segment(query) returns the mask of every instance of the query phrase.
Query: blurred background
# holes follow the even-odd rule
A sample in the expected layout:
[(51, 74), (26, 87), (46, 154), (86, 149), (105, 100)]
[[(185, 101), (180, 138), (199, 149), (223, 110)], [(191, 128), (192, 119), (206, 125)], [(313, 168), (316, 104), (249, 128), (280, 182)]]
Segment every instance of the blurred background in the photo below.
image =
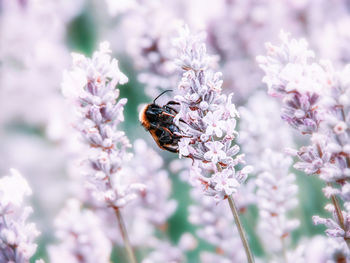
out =
[[(264, 43), (268, 41), (276, 44), (281, 29), (291, 33), (296, 38), (305, 37), (319, 59), (330, 59), (337, 68), (342, 68), (350, 60), (350, 2), (345, 0), (264, 0), (260, 1), (250, 0), (163, 0), (0, 0), (0, 174), (4, 176), (11, 167), (16, 168), (27, 178), (33, 190), (32, 203), (35, 212), (31, 218), (42, 232), (37, 253), (33, 259), (47, 258), (47, 245), (55, 242), (53, 222), (68, 197), (74, 196), (75, 186), (72, 177), (72, 161), (77, 155), (76, 137), (70, 132), (71, 110), (60, 93), (63, 71), (71, 68), (71, 51), (91, 56), (102, 40), (110, 41), (114, 57), (118, 59), (122, 71), (129, 77), (129, 83), (120, 87), (121, 96), (128, 99), (125, 111), (125, 121), (120, 128), (124, 130), (132, 143), (138, 138), (144, 139), (163, 159), (163, 169), (167, 171), (172, 181), (171, 198), (177, 200), (177, 209), (168, 220), (165, 234), (174, 244), (178, 243), (182, 233), (189, 232), (195, 235), (197, 228), (188, 221), (188, 207), (194, 202), (189, 193), (191, 187), (180, 178), (176, 163), (177, 155), (159, 150), (149, 135), (138, 122), (139, 105), (150, 102), (162, 90), (176, 87), (179, 77), (173, 64), (174, 53), (171, 40), (177, 36), (176, 27), (182, 20), (195, 32), (206, 32), (208, 53), (218, 56), (218, 70), (224, 74), (224, 93), (235, 92), (234, 101), (238, 107), (249, 108), (249, 101), (258, 93), (266, 89), (261, 81), (262, 74), (255, 60), (256, 55), (265, 54)], [(311, 215), (327, 215), (323, 208), (326, 201), (322, 192), (322, 184), (317, 178), (304, 175), (290, 168), (297, 176), (299, 206), (290, 215), (301, 220), (300, 227), (292, 233), (292, 245), (296, 245), (301, 238), (323, 234), (324, 228), (312, 224)], [(242, 210), (242, 219), (250, 238), (253, 251), (259, 257), (265, 253), (255, 232), (258, 211), (256, 206), (250, 204)], [(199, 250), (215, 251), (215, 247), (200, 238), (197, 248), (188, 253), (188, 262), (199, 262)], [(115, 245), (112, 255), (112, 262), (125, 262), (123, 249)], [(307, 140), (292, 134), (290, 139), (296, 147)], [(255, 104), (267, 105), (270, 98), (264, 96), (264, 101), (255, 99)], [(279, 119), (278, 110), (267, 117)], [(259, 145), (254, 144), (250, 146), (259, 150)], [(242, 151), (245, 152), (245, 146), (242, 142)], [(257, 126), (250, 129), (261, 129)]]

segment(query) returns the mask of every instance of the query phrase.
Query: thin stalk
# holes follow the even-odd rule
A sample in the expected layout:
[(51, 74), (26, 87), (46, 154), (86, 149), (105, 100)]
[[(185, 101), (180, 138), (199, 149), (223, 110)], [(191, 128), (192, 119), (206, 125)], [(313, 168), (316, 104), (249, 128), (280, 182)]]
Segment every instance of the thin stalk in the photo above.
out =
[(284, 263), (288, 263), (287, 255), (286, 250), (285, 238), (283, 237), (281, 237), (282, 248), (282, 252), (284, 261)]
[(248, 263), (254, 263), (254, 259), (251, 252), (243, 227), (241, 223), (237, 209), (234, 201), (232, 197), (230, 196), (228, 196), (228, 200), (237, 228), (238, 229), (241, 240), (246, 253)]
[[(336, 196), (335, 195), (331, 195), (331, 197), (332, 203), (335, 209), (336, 216), (337, 216), (340, 227), (345, 231), (344, 217), (343, 216), (338, 200)], [(350, 249), (350, 239), (346, 238), (344, 238), (345, 241), (349, 249)], [(332, 187), (332, 184), (328, 182), (327, 185), (328, 186)]]
[(117, 217), (118, 224), (119, 226), (120, 232), (122, 236), (127, 254), (128, 258), (130, 263), (137, 263), (137, 261), (134, 252), (130, 243), (125, 225), (124, 221), (119, 208), (117, 207), (113, 207), (114, 210)]

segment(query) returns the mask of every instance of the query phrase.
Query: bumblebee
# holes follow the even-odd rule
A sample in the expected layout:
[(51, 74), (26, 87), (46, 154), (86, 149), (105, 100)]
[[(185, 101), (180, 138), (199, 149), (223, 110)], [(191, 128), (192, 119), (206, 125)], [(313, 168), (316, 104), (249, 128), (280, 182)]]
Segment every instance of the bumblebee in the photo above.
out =
[(178, 127), (173, 121), (178, 111), (174, 109), (174, 105), (178, 105), (180, 104), (174, 101), (169, 101), (166, 105), (162, 106), (156, 105), (156, 100), (165, 93), (172, 90), (166, 90), (156, 97), (151, 104), (145, 105), (140, 112), (139, 119), (142, 125), (148, 131), (149, 131), (155, 141), (160, 148), (171, 152), (178, 153), (178, 143), (182, 136), (177, 134), (181, 133), (180, 132)]

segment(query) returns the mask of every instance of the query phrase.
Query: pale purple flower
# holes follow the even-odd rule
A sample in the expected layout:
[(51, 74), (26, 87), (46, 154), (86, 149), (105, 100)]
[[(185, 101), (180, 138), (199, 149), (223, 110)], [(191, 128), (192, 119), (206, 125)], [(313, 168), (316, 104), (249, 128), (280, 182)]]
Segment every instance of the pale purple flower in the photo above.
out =
[[(300, 240), (300, 241), (295, 249), (287, 251), (286, 256), (287, 262), (296, 262), (300, 263), (317, 262), (325, 262), (329, 263), (334, 262), (346, 262), (348, 257), (349, 253), (347, 246), (343, 239), (339, 238), (332, 238), (332, 239), (322, 236), (315, 236), (309, 239), (304, 238)], [(271, 262), (275, 263), (280, 262), (280, 258), (274, 257)]]
[(290, 234), (294, 230), (299, 226), (299, 220), (289, 218), (287, 213), (296, 208), (298, 202), (296, 197), (298, 188), (295, 182), (295, 175), (288, 173), (292, 161), (291, 157), (287, 157), (280, 153), (267, 149), (263, 154), (261, 161), (263, 162), (264, 166), (260, 174), (259, 173), (256, 180), (257, 190), (257, 205), (259, 209), (259, 214), (258, 233), (259, 233), (265, 249), (274, 255), (280, 256), (286, 251), (289, 246)]
[[(138, 80), (145, 85), (145, 93), (153, 98), (166, 89), (171, 89), (176, 85), (177, 75), (177, 69), (173, 62), (173, 59), (175, 54), (174, 49), (171, 44), (171, 38), (176, 32), (176, 27), (177, 23), (176, 19), (178, 10), (179, 1), (171, 3), (160, 1), (128, 1), (128, 5), (125, 5), (129, 10), (122, 20), (121, 26), (122, 32), (126, 35), (125, 40), (125, 50), (132, 58), (133, 63), (138, 72)], [(124, 1), (118, 2), (107, 0), (109, 3), (114, 2), (113, 6), (120, 6)], [(168, 93), (163, 96), (167, 97)]]
[(280, 32), (280, 38), (282, 42), (281, 46), (275, 46), (270, 43), (266, 44), (267, 53), (266, 57), (261, 56), (257, 57), (257, 61), (265, 73), (263, 80), (267, 85), (269, 94), (273, 96), (278, 96), (283, 98), (282, 118), (292, 126), (297, 129), (302, 133), (306, 134), (310, 134), (318, 131), (319, 125), (322, 119), (319, 115), (318, 110), (319, 98), (323, 89), (328, 87), (326, 72), (321, 65), (316, 64), (311, 61), (314, 57), (314, 53), (308, 49), (308, 43), (303, 39), (298, 41), (294, 39), (290, 40), (288, 33)]
[(315, 136), (314, 134), (313, 139), (314, 144), (307, 146), (303, 146), (294, 154), (299, 157), (300, 161), (295, 164), (294, 166), (296, 169), (304, 171), (307, 174), (316, 174), (321, 172), (321, 168), (325, 166), (326, 163), (330, 161), (330, 156), (329, 152), (325, 151), (325, 147), (327, 138), (323, 136)]
[[(254, 94), (248, 101), (245, 106), (241, 106), (239, 109), (241, 117), (239, 127), (240, 128), (239, 133), (238, 142), (241, 144), (246, 156), (247, 161), (254, 164), (254, 168), (255, 172), (259, 172), (264, 169), (264, 162), (261, 162), (261, 157), (264, 153), (266, 149), (270, 149), (275, 152), (284, 152), (286, 147), (291, 147), (293, 144), (293, 138), (292, 133), (287, 124), (286, 125), (276, 113), (280, 110), (280, 105), (272, 98), (268, 96), (263, 92), (259, 91)], [(271, 131), (278, 131), (279, 132), (273, 132)]]
[(17, 170), (11, 168), (10, 173), (12, 174), (0, 178), (0, 262), (29, 263), (30, 258), (36, 253), (37, 245), (34, 241), (39, 234), (39, 233), (34, 223), (28, 223), (27, 221), (29, 216), (33, 211), (32, 207), (23, 205), (24, 199), (32, 193), (30, 188), (27, 182)]
[(173, 199), (171, 199), (172, 187), (171, 181), (167, 172), (163, 168), (163, 161), (161, 157), (142, 140), (139, 139), (134, 142), (134, 157), (130, 162), (125, 165), (125, 169), (121, 171), (125, 176), (133, 174), (134, 180), (143, 182), (145, 184), (145, 188), (140, 197), (130, 208), (130, 216), (143, 220), (156, 227), (160, 227), (167, 222), (167, 220), (175, 211), (177, 207), (177, 202)]
[[(150, 250), (150, 251), (144, 258), (152, 257), (153, 253), (167, 254), (167, 248), (177, 251), (181, 254), (181, 258), (184, 258), (184, 253), (174, 246), (170, 244), (166, 238), (163, 238), (154, 243), (150, 242), (155, 236), (158, 231), (162, 231), (166, 228), (168, 219), (173, 215), (177, 207), (177, 201), (171, 198), (172, 190), (172, 183), (167, 172), (164, 168), (164, 162), (161, 156), (159, 155), (141, 139), (137, 139), (133, 144), (133, 158), (123, 164), (122, 168), (118, 173), (120, 179), (126, 181), (121, 185), (132, 185), (138, 182), (142, 182), (144, 186), (143, 190), (138, 193), (137, 198), (123, 208), (123, 216), (128, 233), (130, 237), (130, 241), (133, 247)], [(123, 245), (123, 239), (118, 228), (115, 227), (116, 217), (112, 210), (104, 208), (105, 206), (95, 202), (89, 196), (86, 201), (91, 205), (93, 205), (95, 214), (103, 221), (102, 229), (107, 237), (114, 243), (119, 245)], [(163, 243), (167, 243), (166, 247)]]
[[(327, 227), (326, 233), (331, 237), (342, 237), (350, 248), (348, 233), (348, 212), (338, 204), (337, 195), (342, 198), (346, 196), (340, 194), (345, 183), (350, 177), (350, 159), (347, 150), (349, 143), (349, 133), (347, 125), (350, 108), (348, 97), (349, 89), (349, 67), (345, 67), (343, 71), (336, 72), (330, 62), (325, 61), (310, 63), (314, 56), (312, 51), (307, 49), (307, 43), (304, 39), (299, 41), (293, 40), (289, 41), (288, 35), (281, 34), (282, 45), (278, 47), (267, 44), (268, 56), (264, 57), (258, 57), (258, 61), (265, 72), (264, 80), (268, 85), (270, 93), (280, 95), (283, 99), (282, 118), (288, 122), (292, 127), (296, 128), (303, 134), (311, 134), (311, 145), (301, 147), (299, 151), (294, 151), (294, 155), (298, 156), (300, 160), (294, 167), (308, 174), (316, 174), (328, 184), (324, 191), (327, 197), (332, 198), (332, 205), (327, 206), (329, 211), (333, 212), (333, 219), (324, 219), (314, 216), (314, 223), (323, 224)], [(298, 70), (299, 78), (294, 77)], [(343, 207), (348, 208), (346, 202)]]
[(268, 0), (258, 3), (254, 0), (234, 1), (218, 0), (214, 2), (209, 0), (197, 1), (172, 0), (166, 1), (149, 1), (123, 0), (112, 3), (110, 12), (114, 7), (127, 14), (122, 17), (121, 30), (126, 41), (126, 48), (139, 72), (139, 80), (146, 85), (146, 93), (153, 97), (159, 93), (159, 89), (173, 88), (176, 84), (176, 75), (177, 71), (172, 62), (175, 54), (169, 40), (174, 33), (174, 21), (179, 20), (184, 21), (192, 28), (196, 30), (204, 30), (208, 35), (208, 49), (220, 56), (221, 66), (224, 76), (223, 89), (235, 92), (234, 102), (242, 104), (257, 88), (261, 87), (261, 73), (254, 62), (255, 55), (263, 53), (263, 43), (267, 41), (275, 41), (281, 28), (298, 35), (308, 35), (311, 39), (311, 45), (321, 52), (322, 57), (336, 59), (337, 64), (344, 65), (349, 58), (349, 50), (346, 43), (349, 38), (347, 27), (349, 23), (346, 0), (331, 2), (325, 0), (315, 1), (285, 1), (279, 2)]
[(66, 118), (70, 115), (64, 105), (64, 99), (58, 94), (62, 70), (69, 65), (69, 51), (66, 45), (66, 28), (68, 23), (81, 12), (84, 0), (78, 0), (73, 2), (60, 0), (54, 1), (30, 0), (23, 6), (20, 1), (1, 1), (1, 18), (2, 30), (0, 58), (3, 65), (0, 70), (2, 78), (2, 88), (0, 92), (0, 101), (3, 113), (0, 118), (1, 125), (20, 120), (28, 125), (43, 128), (47, 136), (53, 140), (61, 139), (65, 133), (64, 128), (66, 124)]
[(246, 262), (245, 256), (238, 232), (231, 218), (231, 213), (228, 206), (221, 202), (217, 203), (213, 198), (203, 195), (199, 189), (193, 188), (191, 191), (191, 197), (194, 199), (195, 203), (189, 207), (189, 221), (194, 225), (198, 227), (197, 233), (198, 237), (213, 245), (219, 255), (203, 251), (200, 254), (201, 262), (207, 262), (211, 263), (218, 262)]
[[(208, 136), (216, 135), (218, 137), (222, 137), (223, 133), (224, 128), (225, 130), (225, 121), (221, 120), (220, 116), (224, 113), (220, 110), (218, 110), (214, 112), (209, 112), (203, 117), (203, 121), (207, 126), (205, 134)], [(229, 116), (231, 116), (230, 111), (228, 108)], [(236, 115), (232, 116), (233, 117)]]
[(191, 139), (189, 138), (183, 138), (183, 140), (182, 140), (178, 143), (179, 149), (179, 153), (180, 157), (183, 156), (187, 156), (191, 154), (193, 154), (193, 150), (192, 150), (190, 145), (189, 144), (191, 143)]
[(231, 142), (236, 136), (235, 126), (238, 114), (233, 103), (231, 102), (232, 94), (228, 96), (221, 93), (221, 73), (214, 71), (215, 58), (208, 55), (206, 51), (206, 47), (203, 41), (203, 35), (191, 35), (187, 27), (183, 27), (180, 33), (180, 37), (173, 42), (178, 50), (178, 58), (176, 62), (183, 71), (182, 78), (178, 86), (179, 95), (175, 96), (175, 101), (179, 102), (179, 112), (176, 116), (175, 121), (181, 130), (181, 135), (186, 135), (180, 141), (180, 154), (188, 153), (187, 157), (192, 158), (194, 163), (190, 174), (191, 180), (194, 184), (201, 184), (205, 192), (219, 200), (230, 194), (237, 192), (238, 187), (243, 183), (250, 169), (242, 169), (237, 172), (235, 166), (243, 162), (243, 155), (237, 155), (239, 151), (239, 147)]
[(136, 0), (121, 0), (117, 1), (111, 0), (106, 0), (107, 9), (109, 13), (111, 16), (115, 16), (119, 14), (122, 14), (133, 9), (138, 5), (138, 1)]
[[(334, 12), (337, 16), (332, 18), (332, 22), (327, 22), (323, 27), (313, 26), (314, 33), (309, 37), (311, 37), (310, 41), (322, 57), (330, 60), (336, 65), (341, 67), (348, 63), (350, 55), (349, 48), (347, 44), (349, 40), (350, 35), (347, 29), (350, 24), (350, 19), (349, 15), (344, 7), (344, 4), (346, 7), (346, 1), (339, 1), (337, 7), (333, 6), (333, 9), (328, 8), (328, 13), (331, 9), (334, 16)], [(323, 3), (319, 5), (324, 7), (321, 8), (325, 8), (328, 3)], [(319, 40), (320, 36), (322, 36), (322, 41)], [(326, 17), (329, 18), (330, 16)]]
[(224, 191), (226, 195), (231, 195), (234, 193), (236, 193), (237, 189), (240, 185), (240, 183), (234, 178), (231, 177), (233, 176), (229, 173), (231, 173), (234, 171), (227, 169), (224, 170), (224, 171), (216, 173), (213, 177), (212, 179), (215, 184), (215, 190), (220, 191), (218, 192)]
[[(270, 45), (268, 49), (269, 56), (257, 58), (266, 74), (265, 79), (275, 78), (275, 82), (281, 81), (284, 83), (276, 85), (267, 80), (268, 85), (270, 89), (275, 89), (278, 85), (283, 88), (278, 91), (284, 96), (282, 113), (282, 118), (294, 127), (298, 129), (303, 133), (307, 133), (312, 134), (312, 146), (304, 146), (296, 153), (301, 161), (297, 163), (295, 167), (304, 171), (309, 174), (318, 173), (322, 179), (328, 182), (339, 182), (347, 179), (349, 175), (346, 158), (346, 154), (348, 142), (347, 125), (347, 112), (348, 112), (346, 95), (348, 91), (348, 68), (336, 73), (329, 62), (323, 62), (319, 64), (307, 62), (314, 56), (311, 56), (312, 52), (307, 50), (307, 44), (303, 41), (299, 41), (292, 40), (288, 44), (288, 38), (283, 34), (281, 34), (282, 45), (278, 47)], [(294, 86), (292, 78), (284, 78), (278, 72), (278, 70), (271, 73), (270, 69), (278, 68), (287, 71), (289, 63), (297, 64), (303, 68), (303, 78)], [(287, 87), (293, 84), (293, 89), (288, 90)], [(290, 53), (287, 60), (286, 54)], [(295, 58), (291, 55), (296, 53)], [(307, 79), (307, 83), (302, 79)]]
[[(59, 207), (67, 195), (69, 189), (64, 171), (65, 162), (71, 157), (67, 154), (66, 143), (72, 138), (67, 129), (70, 119), (71, 113), (60, 93), (60, 84), (62, 77), (62, 71), (70, 65), (70, 48), (67, 44), (68, 25), (81, 13), (85, 0), (70, 1), (62, 0), (41, 0), (9, 1), (1, 1), (0, 22), (1, 26), (0, 53), (1, 66), (0, 71), (1, 78), (0, 101), (1, 106), (0, 127), (0, 159), (2, 171), (6, 171), (11, 166), (25, 172), (26, 178), (31, 178), (31, 187), (36, 194), (35, 199), (43, 214), (37, 219), (42, 228), (47, 230), (55, 210)], [(50, 231), (44, 234), (50, 237)], [(49, 155), (50, 160), (46, 161)]]
[(111, 243), (106, 236), (102, 229), (102, 223), (98, 217), (90, 210), (82, 208), (82, 204), (77, 199), (69, 199), (55, 221), (56, 237), (60, 243), (53, 245), (48, 248), (49, 254), (50, 262), (55, 263), (63, 262), (78, 263), (82, 262), (87, 263), (99, 262), (104, 263), (110, 262), (109, 260), (112, 247)]
[(168, 262), (177, 263), (186, 262), (186, 258), (185, 253), (192, 250), (196, 248), (197, 244), (197, 240), (189, 233), (184, 233), (180, 238), (179, 243), (175, 246), (168, 242), (157, 239), (158, 238), (153, 237), (148, 240), (148, 245), (154, 250), (142, 260), (141, 263), (159, 263)]
[(350, 215), (348, 211), (349, 205), (345, 204), (346, 211), (342, 211), (342, 214), (344, 221), (340, 221), (333, 205), (329, 204), (325, 207), (325, 209), (333, 214), (333, 219), (329, 218), (322, 218), (318, 216), (313, 216), (313, 220), (315, 225), (321, 224), (326, 226), (327, 228), (325, 232), (329, 237), (342, 238), (343, 238), (347, 243), (350, 237)]
[(204, 153), (204, 158), (209, 161), (213, 162), (215, 164), (219, 161), (223, 160), (226, 156), (226, 154), (223, 150), (224, 145), (221, 142), (217, 141), (209, 141), (205, 143), (206, 148), (207, 146), (208, 151)]
[(127, 77), (119, 71), (118, 61), (110, 57), (111, 51), (107, 42), (100, 43), (100, 49), (94, 53), (91, 59), (79, 54), (73, 54), (73, 69), (69, 72), (65, 72), (62, 87), (63, 94), (70, 99), (76, 104), (77, 120), (74, 125), (80, 132), (83, 140), (90, 148), (88, 152), (88, 156), (83, 163), (82, 172), (85, 175), (88, 186), (92, 191), (93, 196), (99, 201), (105, 202), (108, 205), (116, 207), (122, 207), (137, 197), (144, 189), (144, 185), (136, 182), (132, 182), (128, 181), (127, 177), (122, 178), (119, 171), (122, 167), (123, 163), (129, 159), (131, 155), (126, 151), (130, 146), (128, 140), (122, 131), (118, 131), (117, 127), (120, 122), (124, 120), (123, 115), (123, 108), (127, 99), (122, 99), (118, 100), (119, 94), (119, 89), (116, 89), (116, 85), (126, 83)]

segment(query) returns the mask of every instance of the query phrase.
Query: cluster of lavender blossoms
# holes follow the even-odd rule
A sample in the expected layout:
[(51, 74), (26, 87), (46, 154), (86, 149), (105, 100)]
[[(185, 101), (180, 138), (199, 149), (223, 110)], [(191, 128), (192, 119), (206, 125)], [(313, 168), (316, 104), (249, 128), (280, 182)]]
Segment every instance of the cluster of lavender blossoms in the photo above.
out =
[[(288, 213), (294, 210), (298, 203), (296, 196), (298, 188), (295, 181), (295, 175), (288, 172), (293, 160), (284, 153), (286, 147), (292, 146), (292, 133), (286, 124), (275, 113), (279, 111), (279, 104), (260, 90), (249, 99), (245, 106), (240, 107), (241, 117), (239, 142), (243, 145), (243, 149), (247, 155), (247, 159), (251, 163), (256, 164), (255, 169), (257, 173), (257, 177), (250, 177), (249, 182), (253, 183), (256, 187), (255, 198), (259, 213), (259, 219), (257, 227), (257, 232), (264, 248), (272, 260), (276, 260), (289, 257), (287, 255), (294, 255), (298, 252), (291, 250), (290, 238), (291, 232), (297, 228), (299, 224), (298, 220), (289, 218)], [(271, 133), (272, 130), (278, 130), (278, 133)], [(264, 100), (264, 104), (260, 103)]]
[(123, 108), (127, 100), (123, 99), (118, 100), (119, 94), (119, 89), (115, 89), (117, 84), (123, 84), (127, 82), (127, 78), (119, 69), (117, 60), (110, 57), (109, 43), (105, 42), (100, 44), (100, 49), (94, 53), (91, 59), (79, 54), (73, 54), (73, 69), (69, 72), (65, 72), (62, 86), (62, 90), (65, 96), (72, 99), (76, 105), (77, 119), (74, 125), (76, 129), (80, 131), (82, 138), (89, 148), (88, 151), (89, 155), (83, 163), (83, 173), (86, 177), (90, 189), (96, 200), (104, 202), (110, 206), (115, 207), (123, 207), (130, 201), (136, 198), (140, 192), (144, 191), (144, 185), (130, 182), (127, 177), (121, 177), (118, 172), (122, 167), (123, 163), (130, 159), (130, 155), (126, 150), (131, 146), (123, 131), (117, 131), (118, 124), (124, 120), (123, 113)]
[[(348, 193), (348, 184), (350, 165), (349, 151), (350, 147), (348, 123), (350, 106), (349, 99), (349, 66), (345, 67), (344, 71), (336, 72), (328, 61), (315, 62), (313, 52), (307, 49), (307, 42), (303, 40), (289, 40), (288, 35), (282, 32), (281, 34), (282, 46), (275, 46), (270, 43), (266, 44), (268, 55), (264, 57), (258, 57), (258, 61), (265, 74), (264, 81), (268, 86), (270, 94), (282, 97), (282, 118), (292, 126), (302, 133), (311, 135), (311, 145), (303, 146), (297, 151), (289, 151), (299, 158), (299, 162), (295, 164), (295, 168), (303, 171), (307, 174), (317, 174), (327, 185), (324, 189), (325, 196), (332, 199), (332, 204), (325, 207), (333, 214), (333, 219), (324, 219), (317, 216), (313, 218), (315, 224), (324, 224), (327, 228), (326, 232), (328, 236), (338, 238), (350, 246), (350, 229), (349, 220), (350, 216)], [(344, 210), (339, 203), (338, 197), (344, 201)], [(348, 255), (347, 251), (343, 251), (343, 255)]]
[(200, 239), (204, 240), (215, 247), (216, 253), (201, 250), (200, 257), (202, 263), (213, 263), (211, 262), (224, 263), (234, 262), (241, 263), (246, 262), (246, 259), (241, 241), (234, 223), (231, 218), (231, 212), (228, 206), (222, 202), (218, 203), (212, 198), (209, 196), (203, 196), (202, 191), (196, 187), (191, 190), (191, 196), (195, 203), (189, 207), (189, 222), (198, 227), (196, 234)]
[(193, 159), (193, 164), (190, 174), (190, 181), (196, 185), (201, 184), (206, 194), (214, 196), (216, 200), (221, 200), (237, 192), (237, 190), (244, 181), (251, 170), (251, 166), (245, 166), (242, 170), (237, 170), (236, 166), (245, 163), (243, 159), (244, 155), (237, 155), (239, 151), (239, 146), (232, 143), (237, 134), (236, 129), (236, 120), (239, 116), (234, 104), (231, 102), (233, 94), (232, 93), (227, 96), (221, 93), (221, 72), (213, 72), (213, 65), (215, 58), (211, 57), (207, 54), (205, 45), (203, 41), (203, 35), (191, 35), (187, 27), (184, 27), (180, 32), (180, 37), (176, 39), (175, 44), (179, 52), (177, 63), (182, 69), (183, 73), (181, 81), (178, 86), (179, 95), (175, 96), (175, 100), (180, 104), (180, 110), (176, 116), (175, 121), (180, 128), (183, 136), (179, 143), (179, 154)]
[[(169, 39), (174, 29), (173, 20), (183, 20), (192, 28), (196, 30), (204, 30), (208, 33), (207, 43), (208, 49), (220, 56), (221, 68), (223, 75), (223, 89), (233, 90), (235, 94), (233, 99), (235, 103), (243, 104), (248, 97), (252, 95), (257, 88), (261, 87), (261, 73), (255, 63), (254, 58), (263, 52), (263, 43), (267, 41), (275, 41), (281, 28), (285, 29), (297, 35), (309, 35), (311, 42), (324, 57), (332, 58), (337, 64), (342, 65), (349, 59), (350, 50), (347, 44), (349, 38), (348, 27), (350, 19), (347, 0), (329, 1), (324, 0), (314, 1), (297, 1), (288, 0), (281, 2), (270, 0), (259, 2), (252, 0), (237, 0), (233, 1), (219, 0), (214, 2), (210, 0), (194, 1), (177, 0), (159, 1), (116, 1), (106, 0), (113, 14), (122, 14), (119, 28), (124, 34), (126, 50), (132, 58), (139, 72), (139, 80), (146, 85), (146, 93), (150, 95), (158, 89), (168, 89), (174, 86), (174, 77), (176, 71), (171, 62), (174, 56), (173, 48), (169, 44)], [(110, 32), (115, 32), (116, 28), (112, 28)], [(119, 46), (121, 41), (116, 41)]]
[[(185, 259), (185, 252), (193, 247), (193, 241), (185, 242), (180, 241), (178, 245), (171, 244), (165, 237), (167, 229), (167, 221), (174, 213), (177, 207), (177, 200), (171, 199), (172, 185), (169, 175), (163, 166), (163, 160), (157, 152), (147, 145), (145, 141), (141, 139), (137, 139), (133, 144), (133, 158), (128, 162), (123, 164), (123, 168), (120, 172), (120, 176), (128, 177), (132, 181), (141, 181), (145, 184), (145, 188), (137, 199), (125, 207), (123, 211), (123, 215), (130, 239), (130, 243), (137, 248), (150, 250), (150, 252), (144, 255), (142, 262), (183, 262)], [(122, 246), (123, 240), (121, 234), (115, 226), (116, 217), (110, 210), (99, 208), (95, 211), (104, 222), (103, 227), (106, 234), (112, 242)], [(157, 233), (164, 233), (163, 238), (157, 236)]]
[(270, 252), (274, 257), (281, 258), (286, 257), (286, 253), (290, 245), (290, 233), (297, 228), (300, 223), (298, 219), (292, 219), (288, 218), (288, 212), (292, 211), (297, 206), (298, 202), (296, 196), (298, 188), (295, 182), (295, 175), (287, 172), (289, 169), (292, 162), (292, 158), (280, 153), (267, 149), (264, 153), (261, 160), (265, 165), (264, 170), (258, 176), (256, 180), (257, 190), (256, 195), (259, 212), (259, 222), (257, 227), (257, 231), (262, 241), (266, 251)]
[[(11, 174), (3, 177), (0, 180), (0, 262), (29, 263), (29, 261), (36, 251), (37, 247), (36, 243), (34, 241), (39, 234), (39, 233), (34, 223), (28, 223), (27, 220), (29, 216), (32, 212), (32, 208), (28, 206), (23, 206), (24, 197), (31, 195), (32, 191), (27, 182), (17, 170), (11, 169)], [(37, 260), (36, 263), (45, 263), (41, 260)]]
[(82, 209), (82, 204), (76, 199), (69, 199), (55, 221), (56, 231), (56, 236), (60, 242), (59, 244), (50, 246), (49, 249), (50, 262), (55, 263), (65, 262), (76, 263), (82, 262), (89, 263), (99, 262), (104, 263), (110, 262), (109, 259), (112, 248), (111, 243), (102, 230), (102, 224), (99, 218), (90, 210), (86, 209)]

